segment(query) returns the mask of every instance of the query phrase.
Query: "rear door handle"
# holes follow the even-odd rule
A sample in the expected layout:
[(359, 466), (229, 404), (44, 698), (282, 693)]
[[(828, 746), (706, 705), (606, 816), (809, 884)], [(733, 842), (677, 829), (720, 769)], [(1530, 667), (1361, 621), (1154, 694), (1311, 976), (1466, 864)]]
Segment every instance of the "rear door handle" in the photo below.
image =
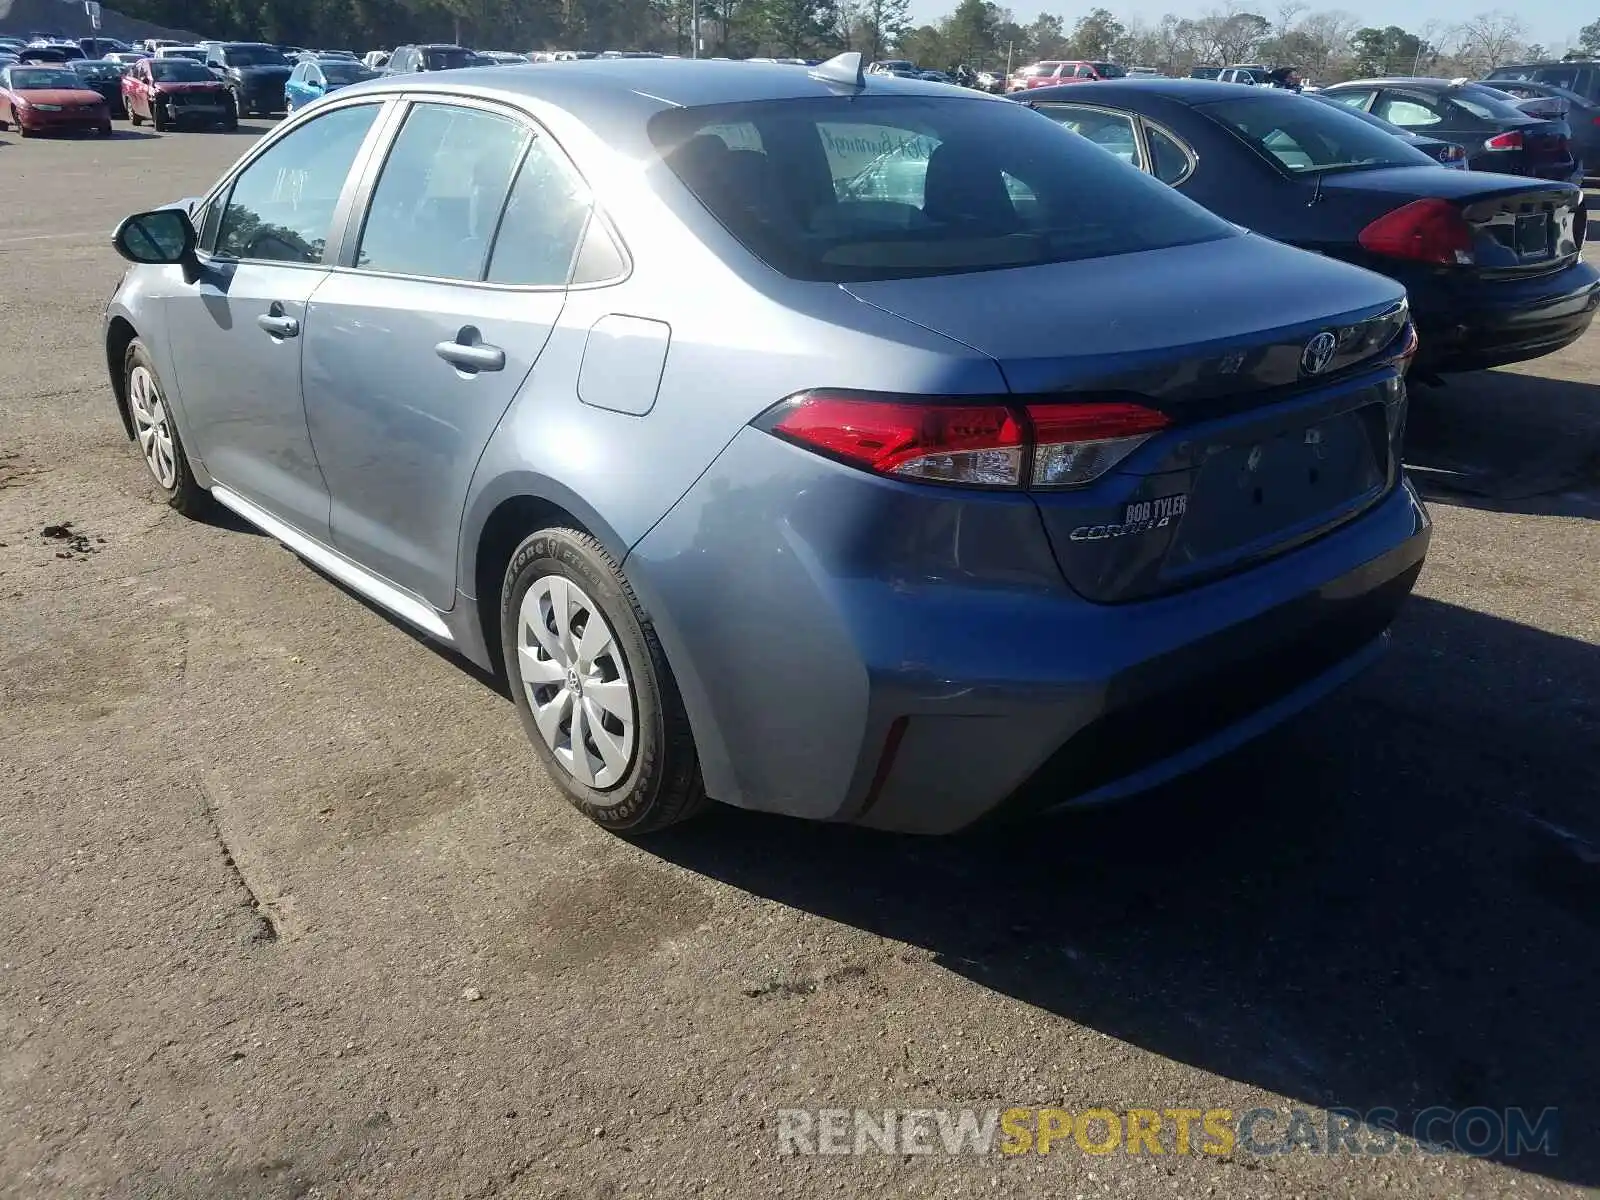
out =
[(498, 347), (482, 343), (478, 331), (469, 325), (458, 332), (456, 339), (438, 343), (435, 347), (436, 355), (465, 372), (499, 371), (505, 368), (506, 357), (504, 350)]
[(257, 317), (258, 326), (275, 338), (291, 338), (298, 335), (299, 325), (297, 319), (284, 314), (281, 305), (275, 303), (268, 312)]

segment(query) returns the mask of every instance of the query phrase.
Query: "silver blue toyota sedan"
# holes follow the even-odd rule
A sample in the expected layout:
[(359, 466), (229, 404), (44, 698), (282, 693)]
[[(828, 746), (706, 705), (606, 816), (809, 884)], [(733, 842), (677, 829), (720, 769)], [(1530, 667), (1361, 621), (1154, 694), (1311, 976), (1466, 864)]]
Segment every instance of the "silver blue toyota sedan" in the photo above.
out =
[(849, 54), (817, 68), (672, 60), (609, 60), (398, 76), (339, 90), (260, 139), (203, 197), (126, 219), (114, 239), (131, 266), (106, 311), (105, 351), (119, 413), (168, 504), (189, 515), (220, 503), (392, 615), (505, 678), (537, 755), (577, 808), (608, 829), (635, 836), (688, 817), (709, 802), (926, 834), (953, 831), (997, 810), (1036, 811), (1134, 794), (1226, 750), (1321, 697), (1372, 659), (1423, 564), (1430, 522), (1401, 470), (1407, 367), (1417, 345), (1401, 288), (1380, 276), (1247, 234), (1028, 108), (970, 90), (865, 73)]

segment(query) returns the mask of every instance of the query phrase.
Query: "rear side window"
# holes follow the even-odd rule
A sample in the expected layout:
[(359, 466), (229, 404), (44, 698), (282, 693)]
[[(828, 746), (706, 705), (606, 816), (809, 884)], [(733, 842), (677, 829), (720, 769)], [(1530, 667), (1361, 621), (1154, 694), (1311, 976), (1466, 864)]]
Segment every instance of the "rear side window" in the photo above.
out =
[(1153, 175), (1162, 182), (1175, 187), (1186, 179), (1194, 165), (1194, 157), (1182, 145), (1160, 128), (1146, 123), (1146, 134), (1152, 162), (1150, 168)]
[(479, 110), (430, 103), (417, 105), (409, 113), (380, 174), (366, 218), (356, 262), (358, 268), (418, 276), (479, 281), (502, 208), (530, 132), (515, 120)]
[[(1236, 229), (1141, 172), (1130, 169), (1020, 104), (975, 99), (898, 96), (840, 96), (668, 110), (652, 119), (649, 134), (668, 165), (718, 221), (763, 261), (795, 279), (837, 282), (916, 277), (1089, 259), (1236, 236)], [(731, 125), (754, 127), (761, 149), (734, 148), (716, 132)]]
[[(1563, 87), (1581, 94), (1580, 69), (1575, 66), (1542, 68), (1530, 74), (1538, 82)], [(1529, 78), (1526, 73), (1522, 78)]]
[(1127, 115), (1071, 105), (1041, 105), (1039, 111), (1128, 164), (1142, 169), (1143, 163), (1139, 149), (1133, 119)]
[(547, 138), (537, 138), (530, 147), (511, 194), (494, 243), (487, 276), (489, 282), (529, 286), (560, 286), (567, 283), (576, 252), (590, 215), (591, 199), (586, 185)]

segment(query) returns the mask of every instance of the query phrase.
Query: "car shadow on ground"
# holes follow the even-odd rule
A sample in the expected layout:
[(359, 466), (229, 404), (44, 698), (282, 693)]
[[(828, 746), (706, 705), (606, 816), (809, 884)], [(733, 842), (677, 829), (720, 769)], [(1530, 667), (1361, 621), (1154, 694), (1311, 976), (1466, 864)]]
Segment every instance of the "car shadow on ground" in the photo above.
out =
[[(1396, 630), (1396, 646), (1379, 667), (1312, 712), (1201, 773), (1125, 805), (944, 839), (911, 839), (720, 809), (706, 820), (644, 841), (663, 858), (766, 898), (926, 950), (948, 971), (1151, 1052), (1325, 1108), (1396, 1109), (1402, 1131), (1429, 1106), (1560, 1109), (1558, 1154), (1504, 1159), (1523, 1171), (1588, 1185), (1600, 1184), (1600, 1147), (1592, 1139), (1600, 1045), (1587, 1031), (1600, 983), (1600, 859), (1594, 766), (1600, 759), (1600, 648), (1444, 604), (1414, 598)], [(1204, 1097), (1122, 1097), (1156, 1109)]]
[[(1490, 371), (1447, 377), (1444, 387), (1412, 386), (1405, 459), (1412, 478), (1427, 499), (1479, 508), (1572, 516), (1600, 516), (1600, 385), (1504, 371)], [(1574, 494), (1594, 491), (1592, 502)]]

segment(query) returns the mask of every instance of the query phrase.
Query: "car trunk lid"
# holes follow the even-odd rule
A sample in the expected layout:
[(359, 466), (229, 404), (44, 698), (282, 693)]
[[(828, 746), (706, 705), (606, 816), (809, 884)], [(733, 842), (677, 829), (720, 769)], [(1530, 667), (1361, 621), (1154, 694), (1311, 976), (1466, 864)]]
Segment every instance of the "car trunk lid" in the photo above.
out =
[(1332, 198), (1364, 192), (1398, 208), (1417, 199), (1439, 198), (1457, 206), (1472, 233), (1474, 269), (1493, 275), (1536, 275), (1566, 268), (1578, 255), (1584, 239), (1583, 194), (1571, 184), (1533, 180), (1526, 176), (1473, 171), (1442, 175), (1428, 166), (1328, 174), (1321, 186)]
[(1091, 601), (1120, 602), (1180, 589), (1266, 559), (1353, 517), (1378, 499), (1398, 478), (1398, 432), (1404, 393), (1395, 368), (1375, 369), (1406, 323), (1400, 288), (1383, 278), (1249, 235), (1165, 250), (1010, 271), (846, 285), (857, 298), (986, 353), (997, 362), (1013, 392), (1038, 403), (1116, 400), (1155, 407), (1173, 422), (1111, 471), (1083, 488), (1032, 491), (1064, 577)]

